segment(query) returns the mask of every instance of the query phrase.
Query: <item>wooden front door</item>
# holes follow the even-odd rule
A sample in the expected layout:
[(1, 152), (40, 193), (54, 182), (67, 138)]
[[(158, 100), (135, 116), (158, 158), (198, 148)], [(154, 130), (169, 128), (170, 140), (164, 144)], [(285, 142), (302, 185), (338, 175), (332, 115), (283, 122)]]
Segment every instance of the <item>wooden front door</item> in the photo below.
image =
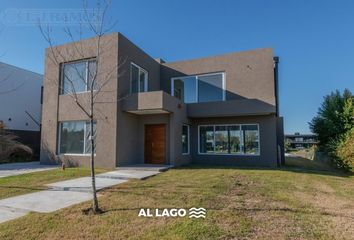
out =
[(152, 164), (165, 164), (166, 142), (166, 125), (164, 124), (158, 124), (154, 125), (146, 125), (145, 128), (145, 154), (144, 152), (145, 159), (145, 163)]

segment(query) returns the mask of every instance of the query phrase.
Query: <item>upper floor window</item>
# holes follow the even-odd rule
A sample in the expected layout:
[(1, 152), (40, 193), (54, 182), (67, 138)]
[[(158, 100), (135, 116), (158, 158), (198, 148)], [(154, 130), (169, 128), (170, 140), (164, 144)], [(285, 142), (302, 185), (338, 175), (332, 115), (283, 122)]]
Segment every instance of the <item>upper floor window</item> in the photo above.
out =
[(148, 72), (144, 69), (137, 65), (133, 63), (131, 63), (131, 93), (144, 92), (148, 91)]
[(207, 74), (181, 77), (171, 78), (171, 91), (172, 95), (180, 99), (186, 103), (206, 102), (213, 101), (225, 101), (225, 82), (224, 73), (214, 73), (210, 74)]
[[(60, 94), (78, 93), (83, 92), (90, 91), (92, 87), (92, 82), (96, 76), (97, 63), (95, 59), (90, 59), (88, 60), (83, 60), (67, 63), (63, 63), (61, 66), (61, 81)], [(97, 89), (97, 84), (94, 84), (93, 89)]]

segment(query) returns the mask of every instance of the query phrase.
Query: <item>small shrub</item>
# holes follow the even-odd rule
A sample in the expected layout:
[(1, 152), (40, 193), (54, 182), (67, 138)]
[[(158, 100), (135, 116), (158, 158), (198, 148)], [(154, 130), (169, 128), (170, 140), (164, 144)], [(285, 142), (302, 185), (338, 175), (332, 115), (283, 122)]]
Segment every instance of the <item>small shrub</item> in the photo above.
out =
[(16, 136), (9, 132), (3, 129), (0, 129), (0, 162), (6, 162), (10, 160), (8, 159), (14, 159), (15, 161), (19, 159), (27, 161), (33, 158), (33, 150), (29, 147), (17, 141), (17, 136)]

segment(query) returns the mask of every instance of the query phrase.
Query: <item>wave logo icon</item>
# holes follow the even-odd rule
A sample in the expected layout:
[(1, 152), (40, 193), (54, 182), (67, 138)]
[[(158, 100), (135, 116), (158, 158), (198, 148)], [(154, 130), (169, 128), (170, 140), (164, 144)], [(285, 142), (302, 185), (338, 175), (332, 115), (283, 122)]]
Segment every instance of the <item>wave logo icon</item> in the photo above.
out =
[(193, 207), (189, 209), (189, 218), (205, 218), (206, 216), (206, 209), (204, 208), (197, 208)]

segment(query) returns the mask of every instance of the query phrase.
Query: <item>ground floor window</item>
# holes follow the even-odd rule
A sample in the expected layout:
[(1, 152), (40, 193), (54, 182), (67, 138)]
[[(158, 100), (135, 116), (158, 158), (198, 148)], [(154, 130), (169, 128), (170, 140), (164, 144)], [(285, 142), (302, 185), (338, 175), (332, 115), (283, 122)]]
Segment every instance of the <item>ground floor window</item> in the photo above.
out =
[[(58, 144), (59, 142), (58, 151), (59, 154), (91, 154), (90, 129), (90, 123), (87, 121), (67, 121), (65, 122), (60, 122), (59, 125)], [(94, 123), (93, 131), (94, 131), (93, 135), (95, 139), (96, 133), (96, 123)]]
[(189, 134), (189, 125), (183, 125), (182, 128), (182, 153), (185, 154), (189, 154), (190, 150), (189, 141), (190, 137), (189, 136), (190, 132)]
[(259, 124), (236, 124), (234, 125), (217, 125), (199, 126), (199, 154), (232, 154), (259, 155), (260, 151), (259, 144)]

